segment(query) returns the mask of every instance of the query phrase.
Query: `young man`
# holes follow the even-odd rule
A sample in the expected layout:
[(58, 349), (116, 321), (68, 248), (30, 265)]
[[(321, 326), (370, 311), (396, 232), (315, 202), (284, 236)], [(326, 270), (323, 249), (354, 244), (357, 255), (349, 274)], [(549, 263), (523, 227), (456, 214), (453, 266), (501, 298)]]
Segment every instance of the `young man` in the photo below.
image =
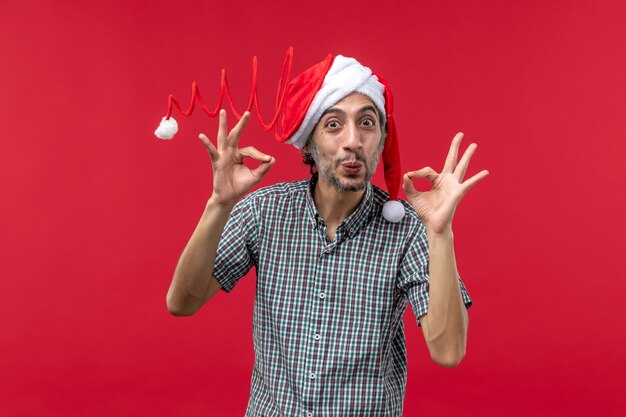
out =
[[(487, 174), (487, 170), (463, 181), (475, 144), (470, 145), (458, 163), (457, 156), (462, 134), (454, 136), (442, 173), (426, 168), (404, 174), (403, 187), (409, 203), (403, 202), (404, 218), (391, 221), (381, 215), (388, 194), (369, 183), (388, 140), (396, 140), (390, 124), (389, 93), (372, 72), (353, 59), (337, 56), (324, 72), (324, 80), (288, 142), (301, 148), (314, 173), (311, 179), (265, 187), (240, 199), (266, 174), (276, 160), (252, 147), (238, 148), (239, 139), (249, 118), (247, 111), (236, 126), (228, 133), (226, 113), (221, 110), (216, 147), (203, 133), (199, 136), (210, 154), (213, 170), (213, 192), (198, 225), (180, 259), (166, 301), (173, 315), (192, 315), (221, 288), (227, 292), (255, 266), (257, 279), (253, 324), (255, 359), (247, 416), (357, 416), (401, 416), (406, 380), (406, 352), (402, 316), (410, 302), (433, 360), (446, 367), (456, 366), (465, 355), (470, 299), (457, 273), (451, 225), (455, 209), (464, 194)], [(411, 180), (426, 177), (434, 186), (430, 192), (417, 192)], [(262, 162), (253, 171), (242, 163), (246, 157)]]

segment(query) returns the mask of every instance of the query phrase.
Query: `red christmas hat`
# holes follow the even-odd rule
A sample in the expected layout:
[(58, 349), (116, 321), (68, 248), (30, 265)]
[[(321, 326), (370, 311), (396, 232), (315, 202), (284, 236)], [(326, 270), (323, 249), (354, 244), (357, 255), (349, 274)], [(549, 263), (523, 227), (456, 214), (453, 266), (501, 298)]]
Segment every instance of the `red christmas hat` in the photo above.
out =
[[(293, 51), (291, 47), (287, 52), (278, 86), (274, 119), (268, 124), (264, 124), (259, 109), (256, 90), (257, 61), (253, 58), (253, 89), (247, 109), (249, 112), (255, 102), (258, 119), (265, 130), (275, 129), (275, 137), (277, 141), (290, 143), (298, 148), (302, 148), (325, 110), (353, 92), (359, 92), (369, 97), (387, 120), (387, 135), (383, 153), (384, 177), (391, 199), (383, 206), (383, 215), (389, 222), (400, 222), (406, 212), (401, 202), (397, 200), (402, 178), (396, 128), (393, 116), (393, 97), (387, 82), (354, 59), (339, 55), (333, 58), (330, 54), (322, 61), (303, 72), (285, 85), (291, 71)], [(192, 97), (189, 111), (184, 111), (175, 99), (170, 94), (168, 112), (155, 132), (156, 136), (163, 139), (171, 139), (178, 129), (176, 122), (171, 116), (172, 104), (176, 105), (184, 116), (192, 113), (196, 98), (205, 112), (213, 117), (218, 114), (224, 96), (226, 95), (232, 110), (237, 118), (241, 117), (234, 107), (229, 91), (224, 70), (222, 70), (221, 91), (217, 107), (213, 112), (207, 109), (194, 82), (192, 88)], [(279, 132), (278, 123), (281, 119)]]

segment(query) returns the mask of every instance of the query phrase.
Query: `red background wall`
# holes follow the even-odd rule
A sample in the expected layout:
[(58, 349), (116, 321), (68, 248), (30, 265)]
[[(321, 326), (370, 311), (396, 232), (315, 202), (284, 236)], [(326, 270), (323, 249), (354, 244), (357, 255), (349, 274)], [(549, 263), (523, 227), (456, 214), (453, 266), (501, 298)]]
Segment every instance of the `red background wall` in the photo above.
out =
[[(220, 293), (194, 318), (171, 318), (165, 307), (165, 296), (175, 264), (211, 192), (210, 160), (196, 137), (201, 130), (214, 139), (217, 123), (198, 112), (182, 121), (181, 133), (169, 143), (151, 135), (165, 111), (169, 92), (187, 104), (192, 80), (197, 80), (208, 103), (214, 105), (221, 67), (226, 66), (235, 99), (241, 108), (250, 94), (250, 57), (259, 55), (262, 106), (269, 111), (285, 48), (295, 46), (295, 71), (303, 70), (330, 53), (354, 56), (384, 75), (394, 87), (404, 168), (441, 167), (450, 140), (458, 130), (480, 145), (470, 170), (490, 169), (491, 175), (463, 200), (454, 222), (459, 267), (476, 305), (471, 309), (468, 355), (459, 367), (447, 370), (431, 362), (410, 308), (406, 314), (409, 372), (404, 415), (443, 416), (621, 416), (626, 408), (623, 255), (624, 244), (626, 72), (624, 6), (622, 1), (497, 1), (290, 2), (202, 1), (179, 2), (80, 2), (26, 1), (0, 2), (0, 416), (243, 416), (252, 368), (251, 314), (254, 289), (253, 273), (230, 295)], [(242, 140), (278, 157), (263, 185), (307, 176), (296, 149), (278, 143), (252, 123)]]

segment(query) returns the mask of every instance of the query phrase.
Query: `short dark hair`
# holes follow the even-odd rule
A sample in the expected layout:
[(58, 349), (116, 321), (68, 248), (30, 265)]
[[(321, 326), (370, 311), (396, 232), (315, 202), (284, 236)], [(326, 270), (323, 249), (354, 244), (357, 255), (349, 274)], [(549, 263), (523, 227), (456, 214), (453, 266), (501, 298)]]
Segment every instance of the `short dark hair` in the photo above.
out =
[[(310, 151), (311, 146), (316, 146), (312, 144), (313, 131), (307, 139), (305, 146), (301, 149), (302, 155), (302, 160), (305, 165), (309, 165), (309, 171), (312, 176), (317, 170), (315, 162)], [(381, 113), (377, 107), (375, 107), (380, 123), (382, 136), (381, 139), (381, 147), (383, 147), (387, 136), (387, 124), (386, 120)], [(313, 129), (314, 132), (317, 125), (318, 121)], [(308, 151), (305, 149), (309, 149)]]
[(310, 151), (310, 149), (312, 142), (312, 135), (310, 135), (307, 140), (305, 145), (306, 146), (301, 149), (302, 155), (302, 160), (305, 165), (309, 165), (309, 170), (311, 175), (313, 175), (317, 170), (317, 168), (314, 160)]

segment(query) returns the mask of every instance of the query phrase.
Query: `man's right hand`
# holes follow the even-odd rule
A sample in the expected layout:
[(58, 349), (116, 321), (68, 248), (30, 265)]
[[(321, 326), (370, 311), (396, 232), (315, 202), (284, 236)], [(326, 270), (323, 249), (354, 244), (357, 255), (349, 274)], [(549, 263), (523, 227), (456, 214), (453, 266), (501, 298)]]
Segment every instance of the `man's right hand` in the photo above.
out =
[[(219, 241), (232, 209), (237, 200), (261, 180), (275, 161), (273, 157), (264, 154), (252, 147), (238, 148), (239, 138), (250, 116), (249, 112), (245, 112), (235, 127), (228, 134), (226, 111), (220, 110), (217, 149), (203, 133), (199, 135), (211, 157), (213, 174), (213, 193), (207, 204), (200, 220), (181, 256), (175, 271), (167, 296), (167, 305), (170, 312), (175, 315), (192, 315), (222, 287), (214, 275), (213, 270)], [(243, 164), (243, 159), (249, 157), (262, 163), (255, 169), (250, 169)]]
[[(259, 151), (253, 147), (238, 148), (239, 140), (242, 132), (250, 117), (250, 113), (246, 111), (233, 129), (227, 133), (227, 118), (226, 111), (222, 109), (219, 115), (219, 125), (217, 137), (217, 149), (203, 132), (198, 136), (205, 146), (211, 158), (213, 174), (213, 193), (210, 200), (222, 205), (234, 205), (240, 197), (247, 192), (263, 178), (275, 161), (274, 158)], [(250, 169), (244, 165), (243, 161), (248, 156), (262, 163), (255, 169)]]

